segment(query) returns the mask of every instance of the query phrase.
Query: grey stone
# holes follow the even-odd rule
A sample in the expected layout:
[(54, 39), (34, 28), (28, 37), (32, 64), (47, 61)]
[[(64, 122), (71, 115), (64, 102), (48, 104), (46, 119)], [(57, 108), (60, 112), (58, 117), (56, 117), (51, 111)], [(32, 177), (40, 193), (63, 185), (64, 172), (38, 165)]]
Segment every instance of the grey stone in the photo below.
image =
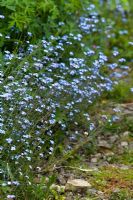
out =
[(97, 157), (93, 157), (92, 159), (91, 157), (91, 163), (97, 163), (98, 161)]
[(121, 144), (122, 147), (127, 147), (128, 146), (128, 142), (126, 141), (122, 141)]
[(86, 189), (91, 187), (91, 184), (86, 181), (82, 179), (74, 179), (70, 180), (70, 178), (67, 182), (66, 186), (66, 190), (72, 190), (70, 191), (81, 189)]
[(110, 145), (106, 140), (100, 140), (98, 144), (98, 147), (102, 147), (110, 149), (112, 147), (111, 143)]
[(123, 134), (123, 136), (129, 136), (130, 132), (129, 131), (125, 131)]

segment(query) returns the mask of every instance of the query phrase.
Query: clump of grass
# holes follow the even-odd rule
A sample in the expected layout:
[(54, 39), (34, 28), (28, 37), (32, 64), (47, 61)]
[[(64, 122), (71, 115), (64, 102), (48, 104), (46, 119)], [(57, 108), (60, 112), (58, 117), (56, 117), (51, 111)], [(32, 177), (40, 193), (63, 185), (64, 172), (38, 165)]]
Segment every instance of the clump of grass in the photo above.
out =
[(133, 82), (128, 80), (126, 81), (127, 80), (123, 81), (125, 80), (121, 81), (120, 82), (120, 83), (114, 87), (114, 88), (110, 94), (109, 97), (110, 98), (114, 99), (116, 102), (123, 103), (128, 103), (132, 102), (133, 98), (133, 91), (132, 93)]
[[(102, 167), (100, 170), (100, 172), (93, 173), (93, 175), (92, 182), (94, 187), (102, 191), (109, 197), (117, 187), (119, 190), (123, 190), (124, 187), (126, 191), (130, 196), (130, 192), (132, 189), (133, 184), (132, 182), (133, 174), (133, 170), (129, 168), (130, 169), (122, 169), (118, 167), (106, 166), (108, 167)], [(133, 193), (132, 194), (133, 196)]]
[(133, 152), (129, 150), (125, 150), (125, 152), (121, 155), (119, 155), (113, 156), (110, 162), (113, 163), (117, 163), (115, 162), (122, 164), (128, 165), (130, 165), (128, 166), (133, 165), (133, 160), (132, 156)]
[(119, 200), (126, 200), (124, 199), (128, 200), (132, 200), (133, 196), (129, 190), (127, 189), (123, 189), (121, 190), (119, 192), (119, 190), (115, 192), (112, 192), (109, 198), (109, 200), (114, 200), (118, 199)]

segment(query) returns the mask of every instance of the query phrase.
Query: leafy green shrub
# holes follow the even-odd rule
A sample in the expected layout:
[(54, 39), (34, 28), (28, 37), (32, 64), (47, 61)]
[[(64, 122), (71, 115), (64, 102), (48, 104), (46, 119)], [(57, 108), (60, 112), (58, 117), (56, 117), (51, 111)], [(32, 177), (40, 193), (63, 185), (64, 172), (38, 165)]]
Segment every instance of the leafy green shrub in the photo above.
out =
[[(107, 15), (106, 11), (109, 10), (112, 12), (112, 18), (116, 9), (120, 10), (123, 13), (121, 6), (127, 11), (129, 11), (131, 7), (132, 2), (126, 0), (121, 0), (119, 6), (116, 1), (112, 0), (108, 2), (100, 1), (99, 0), (95, 1), (91, 0), (89, 3), (87, 0), (48, 0), (39, 0), (41, 1), (35, 0), (23, 0), (20, 2), (17, 0), (0, 0), (0, 11), (1, 15), (5, 16), (5, 20), (1, 20), (0, 30), (3, 35), (7, 37), (11, 37), (11, 43), (15, 38), (15, 41), (21, 43), (26, 40), (25, 36), (25, 32), (31, 32), (33, 35), (32, 40), (36, 40), (39, 34), (40, 38), (44, 36), (49, 37), (51, 33), (57, 36), (63, 34), (71, 32), (75, 32), (79, 31), (77, 24), (78, 24), (78, 18), (84, 13), (86, 8), (89, 4), (94, 3), (99, 11), (99, 16), (103, 14), (101, 11), (101, 7), (104, 8), (105, 17)], [(7, 41), (2, 39), (0, 46), (6, 46)], [(103, 38), (101, 36), (100, 40)], [(90, 14), (91, 16), (91, 11)]]
[(4, 23), (4, 30), (3, 28), (2, 33), (7, 32), (5, 33), (9, 32), (10, 27), (11, 29), (16, 28), (21, 32), (25, 30), (32, 32), (37, 38), (37, 35), (44, 36), (44, 35), (49, 36), (49, 34), (53, 33), (57, 35), (60, 33), (60, 29), (63, 23), (66, 23), (66, 28), (61, 29), (63, 33), (70, 31), (72, 25), (73, 27), (74, 23), (74, 19), (82, 13), (87, 2), (86, 0), (80, 1), (81, 0), (76, 1), (74, 0), (70, 1), (70, 0), (65, 1), (59, 0), (40, 0), (42, 1), (34, 0), (36, 1), (31, 0), (27, 1), (28, 0), (23, 0), (20, 2), (16, 0), (2, 0), (0, 1), (1, 11), (4, 16), (5, 14), (6, 23), (6, 27)]
[[(119, 69), (125, 62), (120, 54), (119, 49), (109, 48), (109, 55), (107, 58), (103, 48), (116, 37), (111, 33), (115, 25), (100, 15), (96, 6), (91, 4), (84, 10), (86, 1), (73, 1), (60, 1), (52, 1), (38, 1), (22, 1), (22, 5), (16, 0), (12, 6), (12, 1), (1, 1), (1, 5), (6, 15), (5, 19), (2, 18), (4, 24), (9, 23), (9, 26), (13, 26), (15, 20), (15, 27), (13, 34), (15, 34), (13, 44), (18, 44), (14, 47), (9, 44), (9, 49), (6, 43), (11, 36), (5, 38), (6, 30), (3, 30), (1, 37), (3, 41), (3, 54), (1, 54), (0, 77), (0, 88), (1, 92), (0, 97), (0, 109), (1, 113), (0, 120), (0, 159), (1, 157), (0, 170), (1, 190), (2, 198), (6, 198), (7, 194), (15, 195), (20, 199), (42, 199), (42, 194), (43, 186), (45, 186), (45, 181), (40, 185), (35, 186), (34, 180), (44, 167), (44, 162), (48, 161), (57, 152), (63, 151), (63, 155), (74, 147), (72, 146), (79, 141), (82, 142), (83, 135), (83, 131), (87, 131), (90, 136), (95, 127), (94, 122), (89, 114), (89, 107), (105, 92), (110, 91), (119, 80), (116, 80), (118, 74), (114, 73), (114, 68)], [(27, 8), (25, 16), (27, 18), (24, 23), (23, 19), (23, 9)], [(40, 38), (34, 43), (34, 35), (40, 34)], [(27, 30), (32, 30), (33, 27), (33, 38)], [(119, 75), (123, 75), (126, 71), (125, 67)], [(35, 198), (34, 192), (36, 196), (38, 191), (42, 191)], [(44, 33), (46, 36), (41, 38)], [(18, 31), (18, 34), (14, 31)]]

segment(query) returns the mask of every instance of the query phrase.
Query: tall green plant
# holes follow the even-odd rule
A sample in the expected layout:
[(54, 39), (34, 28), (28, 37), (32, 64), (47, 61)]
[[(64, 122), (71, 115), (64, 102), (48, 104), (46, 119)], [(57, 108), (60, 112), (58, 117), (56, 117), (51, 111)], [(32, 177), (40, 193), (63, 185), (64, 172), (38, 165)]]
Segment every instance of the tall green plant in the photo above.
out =
[(2, 13), (6, 15), (8, 26), (6, 27), (10, 28), (14, 26), (16, 26), (21, 32), (25, 29), (31, 31), (37, 35), (38, 31), (42, 34), (46, 33), (46, 28), (53, 28), (53, 29), (57, 26), (58, 22), (67, 20), (71, 19), (70, 16), (72, 17), (72, 14), (79, 13), (83, 10), (83, 3), (88, 2), (85, 0), (82, 1), (78, 0), (74, 0), (70, 1), (68, 0), (64, 1), (60, 0), (61, 1), (53, 0), (39, 0), (41, 1), (35, 0), (36, 1), (30, 0), (22, 0), (21, 2), (17, 0), (2, 0), (0, 1), (0, 5), (2, 12)]

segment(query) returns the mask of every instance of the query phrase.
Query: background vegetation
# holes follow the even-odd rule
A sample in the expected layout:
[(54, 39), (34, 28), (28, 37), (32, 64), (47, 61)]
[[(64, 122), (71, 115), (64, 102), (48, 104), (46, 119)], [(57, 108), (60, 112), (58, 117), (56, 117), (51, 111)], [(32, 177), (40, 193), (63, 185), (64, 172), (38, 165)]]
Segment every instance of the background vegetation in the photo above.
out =
[[(51, 173), (54, 165), (61, 163), (70, 158), (79, 148), (83, 146), (85, 152), (92, 153), (96, 148), (96, 138), (105, 131), (117, 132), (126, 128), (132, 130), (131, 122), (126, 122), (125, 126), (116, 123), (118, 119), (117, 113), (113, 114), (102, 112), (100, 115), (100, 106), (105, 102), (127, 103), (132, 102), (133, 94), (132, 67), (133, 32), (132, 27), (132, 17), (133, 4), (132, 0), (108, 1), (97, 0), (93, 1), (83, 0), (27, 0), (0, 0), (0, 46), (1, 50), (0, 55), (0, 112), (1, 110), (0, 122), (0, 199), (29, 199), (33, 200), (54, 199), (59, 199), (59, 195), (49, 187), (55, 182), (56, 177)], [(37, 177), (41, 177), (38, 185), (35, 181)], [(85, 137), (84, 132), (88, 134)]]

